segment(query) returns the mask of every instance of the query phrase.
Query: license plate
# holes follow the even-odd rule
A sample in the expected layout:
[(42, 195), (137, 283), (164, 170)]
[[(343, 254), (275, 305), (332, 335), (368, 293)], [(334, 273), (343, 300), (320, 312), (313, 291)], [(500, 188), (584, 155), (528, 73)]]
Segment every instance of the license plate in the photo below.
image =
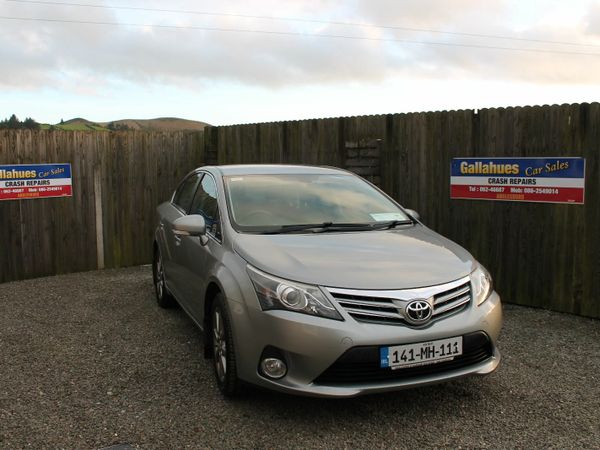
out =
[(463, 341), (462, 336), (457, 337), (426, 342), (412, 344), (383, 347), (380, 348), (380, 367), (385, 368), (398, 369), (437, 363), (452, 360), (457, 356), (462, 355), (462, 345)]

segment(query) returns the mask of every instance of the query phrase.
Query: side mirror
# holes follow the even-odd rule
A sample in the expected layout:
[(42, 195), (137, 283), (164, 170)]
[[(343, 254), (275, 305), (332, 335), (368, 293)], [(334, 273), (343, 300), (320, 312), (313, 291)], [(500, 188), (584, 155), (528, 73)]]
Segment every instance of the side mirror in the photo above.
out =
[(206, 235), (206, 224), (204, 218), (200, 215), (187, 215), (189, 216), (184, 216), (177, 219), (173, 222), (173, 231), (175, 235), (182, 236), (193, 236), (200, 237)]
[(406, 212), (417, 221), (420, 220), (420, 214), (414, 210), (410, 209), (405, 209)]

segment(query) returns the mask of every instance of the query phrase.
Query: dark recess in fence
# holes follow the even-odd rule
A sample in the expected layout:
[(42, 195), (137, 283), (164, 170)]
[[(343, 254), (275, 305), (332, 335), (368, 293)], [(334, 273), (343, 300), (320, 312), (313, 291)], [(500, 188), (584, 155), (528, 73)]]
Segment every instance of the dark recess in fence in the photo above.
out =
[[(498, 290), (506, 301), (600, 318), (600, 103), (584, 104), (381, 115), (214, 127), (196, 133), (88, 132), (0, 132), (0, 164), (36, 162), (69, 162), (73, 163), (74, 198), (0, 202), (0, 228), (3, 238), (0, 256), (0, 282), (44, 275), (94, 269), (101, 258), (106, 268), (149, 263), (155, 205), (167, 198), (181, 176), (194, 167), (204, 164), (258, 163), (294, 163), (329, 165), (351, 169), (375, 183), (407, 207), (418, 210), (428, 226), (465, 246), (493, 273)], [(586, 197), (584, 206), (459, 200), (449, 199), (449, 169), (452, 156), (581, 156), (586, 158)], [(101, 215), (102, 246), (98, 245), (97, 215)]]

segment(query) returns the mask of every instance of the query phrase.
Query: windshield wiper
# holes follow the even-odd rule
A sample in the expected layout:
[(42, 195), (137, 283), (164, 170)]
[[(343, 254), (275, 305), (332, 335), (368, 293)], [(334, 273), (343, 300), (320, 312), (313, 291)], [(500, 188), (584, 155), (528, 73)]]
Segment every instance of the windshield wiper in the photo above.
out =
[(313, 233), (331, 232), (340, 231), (364, 231), (384, 229), (389, 229), (399, 225), (413, 224), (413, 222), (409, 220), (394, 220), (394, 221), (375, 223), (343, 223), (325, 222), (317, 224), (309, 224), (283, 225), (270, 230), (261, 231), (261, 234), (281, 234), (312, 230)]
[(324, 223), (310, 224), (299, 224), (283, 225), (267, 230), (262, 231), (260, 234), (280, 234), (311, 230), (315, 233), (329, 231), (337, 231), (341, 230), (348, 231), (359, 231), (371, 229), (369, 223), (345, 223), (323, 222)]

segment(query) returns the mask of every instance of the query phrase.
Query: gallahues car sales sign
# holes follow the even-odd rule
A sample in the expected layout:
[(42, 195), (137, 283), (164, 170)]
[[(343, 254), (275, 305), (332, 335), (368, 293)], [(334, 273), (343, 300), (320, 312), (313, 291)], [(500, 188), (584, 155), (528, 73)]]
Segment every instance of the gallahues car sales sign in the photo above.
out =
[(16, 200), (55, 197), (65, 197), (72, 196), (72, 189), (71, 164), (37, 164), (35, 165), (0, 165), (0, 200)]
[(512, 201), (584, 204), (585, 172), (585, 158), (555, 157), (553, 158), (453, 158), (451, 165), (451, 199), (474, 199)]

